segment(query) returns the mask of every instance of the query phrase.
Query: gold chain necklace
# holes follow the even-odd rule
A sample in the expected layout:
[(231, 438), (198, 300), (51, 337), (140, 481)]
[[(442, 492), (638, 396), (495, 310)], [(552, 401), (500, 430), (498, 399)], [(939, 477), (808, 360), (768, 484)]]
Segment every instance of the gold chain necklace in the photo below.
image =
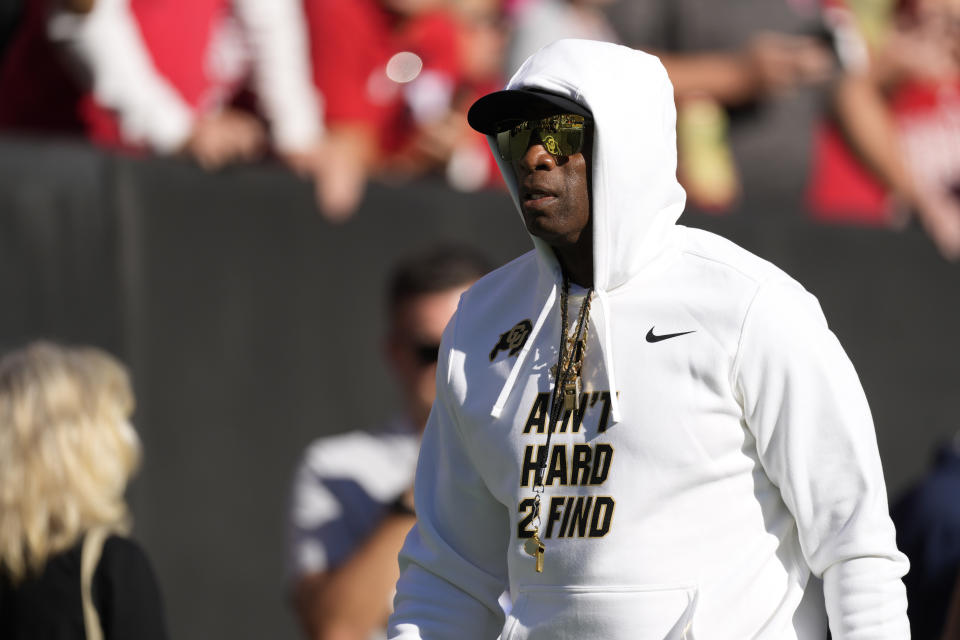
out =
[(561, 387), (564, 411), (579, 409), (580, 398), (582, 391), (582, 370), (588, 343), (590, 305), (592, 298), (592, 289), (588, 292), (581, 305), (576, 326), (575, 332), (570, 335), (567, 320), (567, 310), (569, 295), (569, 283), (564, 279), (564, 290), (561, 298), (562, 328), (562, 333), (564, 337), (561, 342), (559, 362), (551, 370), (556, 381), (558, 371), (566, 372)]
[(569, 281), (565, 273), (561, 295), (561, 336), (559, 348), (558, 362), (553, 369), (555, 383), (552, 395), (546, 445), (541, 449), (543, 456), (538, 455), (538, 463), (533, 486), (534, 498), (534, 533), (524, 542), (524, 548), (527, 554), (535, 558), (536, 563), (535, 568), (538, 573), (543, 572), (545, 546), (539, 535), (541, 523), (541, 497), (544, 492), (544, 478), (552, 434), (561, 415), (561, 396), (563, 412), (570, 412), (579, 408), (582, 385), (581, 376), (585, 356), (589, 324), (590, 306), (594, 289), (589, 289), (581, 306), (573, 335), (569, 335), (567, 315), (569, 292)]

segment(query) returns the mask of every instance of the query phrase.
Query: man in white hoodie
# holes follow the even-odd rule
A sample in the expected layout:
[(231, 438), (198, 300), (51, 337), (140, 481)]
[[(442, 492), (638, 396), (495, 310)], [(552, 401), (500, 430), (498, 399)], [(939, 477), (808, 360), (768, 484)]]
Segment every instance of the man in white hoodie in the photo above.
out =
[[(677, 179), (673, 88), (656, 57), (608, 43), (562, 40), (528, 58), (503, 91), (481, 98), (470, 112), (471, 125), (487, 134), (536, 249), (478, 281), (464, 296), (444, 335), (437, 370), (437, 397), (424, 434), (415, 486), (418, 523), (404, 545), (389, 638), (543, 640), (572, 639), (823, 640), (828, 624), (835, 640), (909, 638), (902, 576), (909, 566), (895, 545), (872, 421), (857, 375), (825, 321), (814, 297), (778, 268), (716, 236), (675, 224), (685, 202)], [(514, 600), (506, 621), (496, 599), (506, 587)]]

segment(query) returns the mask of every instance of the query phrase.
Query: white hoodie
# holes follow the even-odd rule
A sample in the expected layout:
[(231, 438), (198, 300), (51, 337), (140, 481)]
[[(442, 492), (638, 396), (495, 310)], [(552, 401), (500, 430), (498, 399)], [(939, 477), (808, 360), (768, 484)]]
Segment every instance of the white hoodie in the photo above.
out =
[[(816, 299), (777, 267), (714, 235), (674, 224), (686, 199), (676, 179), (674, 91), (660, 62), (648, 54), (605, 43), (564, 39), (539, 51), (519, 69), (507, 88), (536, 87), (569, 97), (592, 110), (595, 122), (592, 197), (595, 289), (584, 372), (583, 414), (570, 417), (552, 437), (540, 532), (546, 547), (544, 572), (538, 574), (518, 531), (529, 537), (534, 453), (546, 441), (547, 403), (560, 335), (560, 269), (551, 249), (534, 237), (535, 250), (490, 274), (465, 293), (444, 337), (437, 372), (437, 398), (424, 435), (416, 481), (417, 524), (404, 545), (389, 638), (543, 640), (665, 640), (824, 639), (827, 613), (834, 640), (909, 638), (903, 576), (909, 564), (896, 547), (870, 412), (856, 373), (824, 319)], [(507, 587), (515, 604), (505, 622), (496, 600)], [(516, 326), (531, 328), (522, 349), (507, 333)], [(516, 201), (516, 184), (509, 166), (501, 166)]]

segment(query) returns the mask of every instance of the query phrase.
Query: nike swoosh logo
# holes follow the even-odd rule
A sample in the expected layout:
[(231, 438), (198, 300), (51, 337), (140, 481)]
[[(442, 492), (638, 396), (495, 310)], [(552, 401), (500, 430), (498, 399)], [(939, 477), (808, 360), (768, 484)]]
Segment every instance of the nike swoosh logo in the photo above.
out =
[(646, 335), (646, 341), (650, 343), (654, 343), (668, 339), (684, 335), (690, 334), (695, 332), (695, 330), (670, 334), (656, 335), (653, 333), (655, 326), (650, 329)]

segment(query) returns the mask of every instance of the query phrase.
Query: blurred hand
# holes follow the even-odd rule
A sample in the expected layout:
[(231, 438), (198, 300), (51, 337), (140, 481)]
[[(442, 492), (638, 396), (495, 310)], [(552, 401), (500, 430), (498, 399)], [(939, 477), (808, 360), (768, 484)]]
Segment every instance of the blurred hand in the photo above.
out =
[(362, 142), (350, 131), (334, 130), (305, 148), (294, 151), (280, 151), (279, 155), (285, 165), (300, 177), (314, 181), (316, 203), (322, 216), (332, 222), (339, 223), (348, 220), (358, 207), (363, 194), (367, 176), (366, 153)]
[(374, 155), (375, 141), (372, 131), (360, 126), (343, 126), (329, 130), (323, 142), (317, 145), (312, 153), (311, 174), (314, 180), (316, 201), (322, 215), (331, 222), (338, 223), (348, 220), (359, 206), (364, 194)]
[(938, 189), (925, 191), (916, 198), (916, 212), (923, 226), (943, 257), (951, 261), (960, 260), (960, 201), (950, 192)]
[(229, 108), (215, 113), (205, 114), (197, 120), (185, 147), (185, 151), (190, 155), (205, 169), (209, 171), (216, 170), (230, 163), (253, 160), (263, 152), (266, 144), (267, 134), (263, 124), (251, 114), (235, 109)]
[(300, 177), (312, 179), (316, 175), (317, 170), (323, 159), (325, 151), (325, 144), (323, 138), (319, 138), (306, 147), (295, 151), (285, 150), (279, 150), (278, 154), (284, 164)]
[(816, 38), (771, 32), (760, 32), (749, 41), (741, 52), (743, 63), (757, 95), (782, 93), (800, 85), (812, 84), (828, 80), (833, 70), (833, 58), (828, 48)]

